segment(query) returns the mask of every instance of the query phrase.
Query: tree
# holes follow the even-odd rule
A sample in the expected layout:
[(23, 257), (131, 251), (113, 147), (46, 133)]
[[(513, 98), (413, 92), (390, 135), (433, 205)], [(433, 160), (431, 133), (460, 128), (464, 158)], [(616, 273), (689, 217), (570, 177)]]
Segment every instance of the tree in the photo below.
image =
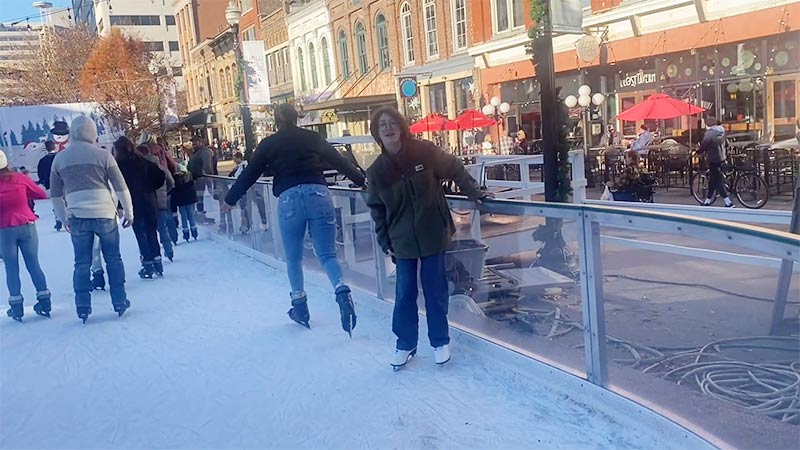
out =
[[(162, 75), (164, 64), (147, 51), (143, 42), (135, 38), (123, 35), (121, 31), (114, 27), (109, 34), (100, 40), (85, 65), (80, 78), (80, 90), (85, 99), (97, 102), (101, 113), (112, 122), (112, 126), (120, 128), (133, 137), (144, 131), (148, 131), (161, 135), (164, 129), (161, 111), (161, 98), (166, 86), (173, 82), (171, 77), (166, 74)], [(150, 71), (151, 67), (159, 67), (159, 72), (154, 76)]]
[(69, 27), (49, 27), (42, 31), (39, 46), (21, 50), (14, 56), (23, 62), (14, 67), (3, 68), (3, 75), (6, 80), (5, 91), (0, 102), (11, 106), (79, 102), (83, 100), (79, 88), (80, 75), (84, 65), (93, 50), (98, 38), (84, 26)]

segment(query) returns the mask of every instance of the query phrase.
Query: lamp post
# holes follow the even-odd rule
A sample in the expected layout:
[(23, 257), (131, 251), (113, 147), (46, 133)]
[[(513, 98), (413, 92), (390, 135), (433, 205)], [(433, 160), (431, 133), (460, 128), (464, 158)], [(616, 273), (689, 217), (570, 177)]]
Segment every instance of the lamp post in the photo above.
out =
[(589, 145), (589, 137), (590, 105), (601, 106), (605, 101), (605, 96), (601, 93), (596, 93), (592, 94), (591, 89), (588, 85), (581, 85), (578, 91), (578, 96), (570, 95), (565, 98), (564, 103), (568, 108), (573, 108), (580, 105), (583, 121), (584, 156), (588, 155)]
[(510, 110), (510, 105), (506, 102), (501, 102), (500, 98), (494, 95), (490, 100), (489, 104), (485, 105), (482, 109), (483, 114), (490, 118), (494, 119), (497, 123), (498, 140), (497, 144), (499, 153), (500, 138), (501, 140), (500, 129), (500, 121), (505, 118)]
[(244, 84), (245, 80), (240, 78), (238, 74), (244, 74), (242, 52), (238, 34), (240, 21), (242, 13), (235, 0), (230, 0), (229, 4), (225, 11), (226, 20), (231, 27), (233, 32), (234, 46), (239, 83), (238, 90), (238, 97), (241, 119), (243, 123), (245, 147), (245, 157), (247, 160), (254, 150), (254, 136), (252, 127), (251, 114), (248, 104)]
[(158, 136), (163, 138), (164, 134), (164, 125), (162, 109), (161, 104), (161, 95), (159, 83), (159, 79), (158, 75), (160, 71), (160, 67), (158, 65), (155, 61), (151, 61), (148, 67), (149, 72), (153, 75), (153, 80), (156, 92), (156, 100), (158, 119), (158, 123), (159, 129)]

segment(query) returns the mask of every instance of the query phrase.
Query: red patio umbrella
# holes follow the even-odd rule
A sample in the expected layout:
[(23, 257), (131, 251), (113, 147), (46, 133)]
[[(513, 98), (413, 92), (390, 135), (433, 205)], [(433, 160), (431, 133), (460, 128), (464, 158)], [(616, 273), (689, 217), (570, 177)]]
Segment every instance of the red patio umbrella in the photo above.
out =
[(706, 110), (684, 101), (673, 98), (665, 94), (654, 94), (647, 98), (644, 102), (640, 103), (617, 115), (619, 120), (634, 121), (648, 119), (670, 119), (682, 116), (701, 113)]
[(481, 112), (476, 110), (467, 110), (456, 118), (451, 123), (447, 128), (449, 130), (465, 130), (477, 128), (483, 128), (497, 124), (495, 120), (489, 118)]
[(410, 126), (410, 131), (413, 133), (419, 133), (444, 130), (446, 126), (450, 121), (439, 114), (434, 114), (429, 115)]

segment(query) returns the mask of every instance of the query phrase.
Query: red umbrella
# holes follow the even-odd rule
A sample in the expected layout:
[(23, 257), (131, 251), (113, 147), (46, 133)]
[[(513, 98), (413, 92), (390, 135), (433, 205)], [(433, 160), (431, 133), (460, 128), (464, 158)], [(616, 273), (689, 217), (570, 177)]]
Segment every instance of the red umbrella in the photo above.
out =
[(451, 122), (451, 126), (446, 129), (459, 130), (465, 130), (477, 128), (483, 128), (497, 124), (495, 120), (489, 118), (481, 112), (476, 110), (467, 110)]
[(701, 113), (706, 110), (684, 101), (673, 98), (665, 94), (654, 94), (647, 98), (644, 102), (640, 103), (617, 115), (618, 119), (629, 121), (634, 121), (648, 119), (670, 119), (682, 116)]
[(439, 114), (434, 113), (424, 118), (410, 126), (410, 131), (413, 133), (420, 133), (434, 131), (442, 131), (450, 121)]

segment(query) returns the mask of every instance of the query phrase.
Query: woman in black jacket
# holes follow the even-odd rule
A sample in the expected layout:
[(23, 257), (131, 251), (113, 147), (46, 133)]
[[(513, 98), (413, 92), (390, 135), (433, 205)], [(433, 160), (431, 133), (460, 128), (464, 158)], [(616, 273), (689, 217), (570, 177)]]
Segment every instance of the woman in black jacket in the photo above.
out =
[(165, 176), (160, 167), (146, 160), (135, 148), (131, 140), (123, 136), (114, 142), (114, 151), (117, 162), (131, 194), (134, 213), (134, 220), (132, 225), (140, 251), (143, 266), (139, 273), (141, 278), (153, 278), (154, 273), (163, 277), (163, 266), (161, 261), (160, 248), (157, 233), (157, 201), (156, 192), (165, 182)]

